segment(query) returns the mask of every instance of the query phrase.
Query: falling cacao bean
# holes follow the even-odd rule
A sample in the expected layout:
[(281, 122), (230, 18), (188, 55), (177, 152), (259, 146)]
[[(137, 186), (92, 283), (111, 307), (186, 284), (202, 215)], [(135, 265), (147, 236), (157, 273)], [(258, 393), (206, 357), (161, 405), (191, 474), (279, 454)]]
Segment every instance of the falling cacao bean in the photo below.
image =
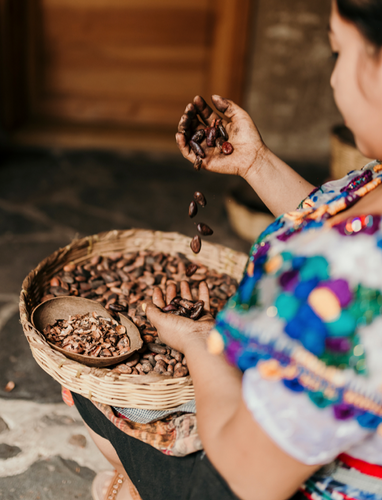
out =
[(205, 207), (207, 203), (205, 196), (200, 192), (198, 191), (197, 190), (194, 194), (194, 199), (200, 206)]
[(203, 223), (199, 223), (197, 226), (197, 229), (200, 234), (204, 236), (208, 236), (213, 234), (213, 230), (207, 225)]
[(197, 205), (195, 201), (191, 201), (190, 206), (189, 204), (189, 209), (188, 213), (190, 218), (192, 218), (196, 216), (198, 212), (198, 210)]
[(200, 252), (201, 248), (201, 240), (199, 235), (196, 235), (191, 241), (190, 246), (191, 250), (196, 254)]

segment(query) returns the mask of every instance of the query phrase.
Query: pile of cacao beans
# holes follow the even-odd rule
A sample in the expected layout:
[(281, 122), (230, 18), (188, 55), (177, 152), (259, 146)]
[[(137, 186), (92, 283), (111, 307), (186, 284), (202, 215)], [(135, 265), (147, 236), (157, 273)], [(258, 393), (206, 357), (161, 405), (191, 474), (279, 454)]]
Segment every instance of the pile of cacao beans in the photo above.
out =
[(142, 303), (152, 298), (154, 286), (159, 286), (165, 293), (167, 282), (176, 282), (180, 294), (179, 282), (185, 280), (189, 282), (194, 304), (188, 307), (193, 308), (198, 301), (198, 289), (200, 281), (205, 281), (210, 291), (210, 304), (211, 312), (214, 317), (224, 306), (228, 298), (235, 293), (238, 285), (236, 280), (228, 275), (211, 270), (205, 266), (191, 261), (183, 254), (169, 255), (163, 252), (140, 251), (136, 252), (117, 253), (106, 256), (97, 255), (80, 264), (69, 263), (45, 285), (41, 301), (60, 296), (79, 296), (99, 302), (117, 319), (116, 313), (120, 313), (132, 320), (139, 329), (144, 343), (139, 352), (135, 353), (124, 363), (114, 366), (113, 371), (122, 374), (144, 375), (152, 372), (171, 377), (182, 377), (188, 375), (187, 364), (183, 355), (161, 342), (155, 329), (149, 322), (142, 308)]

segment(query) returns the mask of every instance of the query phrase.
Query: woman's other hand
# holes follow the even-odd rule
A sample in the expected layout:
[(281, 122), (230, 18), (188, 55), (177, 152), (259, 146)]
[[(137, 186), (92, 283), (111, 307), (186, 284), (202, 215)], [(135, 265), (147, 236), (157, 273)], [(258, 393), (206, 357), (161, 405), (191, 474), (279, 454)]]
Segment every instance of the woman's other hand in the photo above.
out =
[[(213, 172), (237, 175), (246, 178), (259, 159), (265, 154), (266, 148), (256, 127), (249, 115), (233, 101), (215, 95), (211, 98), (215, 107), (223, 116), (222, 122), (229, 136), (228, 140), (233, 146), (234, 150), (231, 155), (225, 155), (216, 147), (207, 147), (205, 138), (201, 144), (206, 156), (202, 163), (202, 168)], [(191, 162), (195, 162), (196, 156), (189, 146), (189, 140), (196, 131), (211, 125), (215, 119), (221, 118), (206, 102), (201, 96), (196, 96), (192, 102), (188, 104), (180, 120), (176, 137), (177, 144), (183, 156)]]
[[(201, 282), (199, 288), (199, 300), (204, 300), (204, 315), (197, 321), (184, 317), (161, 312), (161, 310), (165, 305), (170, 303), (177, 294), (176, 283), (170, 283), (167, 287), (165, 299), (160, 288), (156, 287), (153, 294), (153, 303), (146, 304), (146, 314), (148, 319), (157, 330), (160, 340), (171, 347), (183, 353), (187, 351), (188, 346), (197, 342), (204, 342), (214, 324), (214, 320), (210, 312), (208, 287), (205, 282)], [(182, 281), (180, 285), (182, 299), (192, 300), (192, 296), (189, 285), (187, 281)]]

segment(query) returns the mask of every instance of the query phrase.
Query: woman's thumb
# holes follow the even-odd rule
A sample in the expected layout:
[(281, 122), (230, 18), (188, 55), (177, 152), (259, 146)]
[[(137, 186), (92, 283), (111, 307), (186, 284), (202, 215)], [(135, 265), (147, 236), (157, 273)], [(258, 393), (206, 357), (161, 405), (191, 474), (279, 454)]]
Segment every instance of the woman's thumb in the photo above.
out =
[(147, 303), (142, 304), (142, 308), (151, 324), (156, 327), (159, 327), (163, 321), (167, 319), (167, 317), (165, 313), (164, 313), (157, 307), (151, 302), (147, 302)]

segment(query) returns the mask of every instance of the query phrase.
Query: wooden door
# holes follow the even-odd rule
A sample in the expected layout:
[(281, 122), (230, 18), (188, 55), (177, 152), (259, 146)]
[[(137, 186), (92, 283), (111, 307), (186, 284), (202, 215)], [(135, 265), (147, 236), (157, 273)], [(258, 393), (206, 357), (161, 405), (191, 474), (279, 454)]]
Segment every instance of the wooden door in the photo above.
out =
[(68, 146), (97, 146), (171, 149), (175, 147), (173, 138), (177, 123), (185, 106), (196, 93), (206, 96), (216, 93), (230, 97), (240, 102), (242, 95), (250, 0), (0, 0), (2, 23), (2, 68), (3, 122), (11, 142)]

